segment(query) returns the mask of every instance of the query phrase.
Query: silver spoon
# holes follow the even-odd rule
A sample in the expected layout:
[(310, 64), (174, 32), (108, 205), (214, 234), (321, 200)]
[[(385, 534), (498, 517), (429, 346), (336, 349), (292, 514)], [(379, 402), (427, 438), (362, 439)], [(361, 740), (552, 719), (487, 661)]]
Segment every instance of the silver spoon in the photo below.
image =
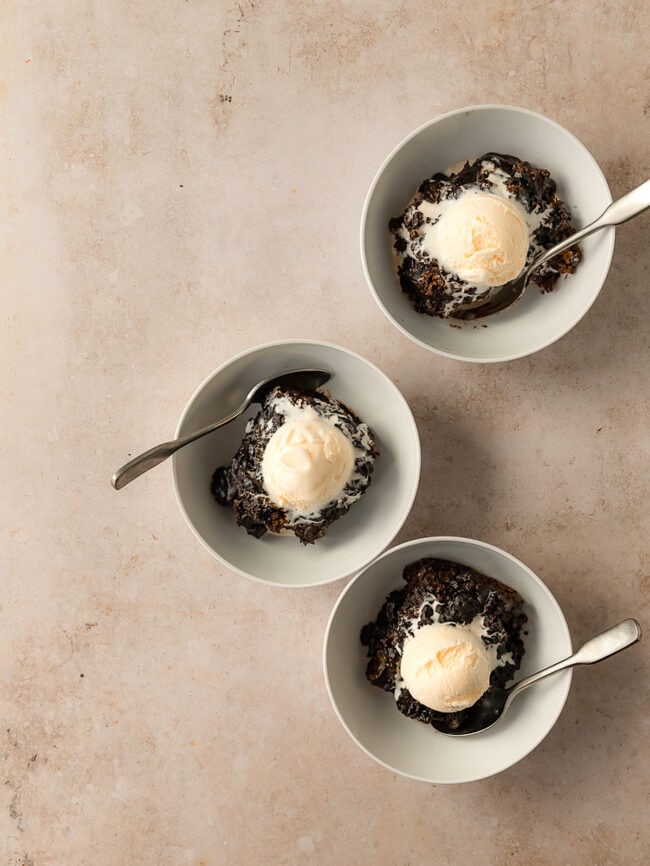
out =
[(596, 663), (624, 649), (640, 640), (642, 635), (641, 627), (635, 619), (629, 618), (585, 642), (579, 650), (571, 656), (525, 678), (507, 688), (491, 687), (471, 709), (471, 713), (458, 725), (453, 728), (454, 720), (432, 722), (433, 727), (447, 735), (464, 736), (474, 734), (488, 729), (498, 722), (508, 710), (514, 698), (527, 688), (545, 678), (575, 665)]
[(650, 207), (650, 181), (649, 179), (611, 204), (606, 209), (597, 219), (554, 246), (541, 255), (514, 280), (507, 283), (488, 299), (474, 302), (455, 312), (453, 317), (470, 320), (480, 318), (500, 311), (510, 306), (522, 297), (534, 271), (544, 263), (589, 235), (603, 228), (623, 223), (638, 215)]
[(262, 403), (267, 395), (277, 386), (296, 388), (300, 390), (313, 391), (329, 380), (331, 376), (330, 372), (314, 369), (301, 369), (278, 374), (263, 380), (250, 389), (240, 406), (227, 416), (187, 436), (158, 445), (133, 458), (114, 473), (111, 480), (112, 485), (117, 491), (141, 475), (158, 465), (180, 449), (202, 437), (226, 425), (241, 415), (252, 402)]

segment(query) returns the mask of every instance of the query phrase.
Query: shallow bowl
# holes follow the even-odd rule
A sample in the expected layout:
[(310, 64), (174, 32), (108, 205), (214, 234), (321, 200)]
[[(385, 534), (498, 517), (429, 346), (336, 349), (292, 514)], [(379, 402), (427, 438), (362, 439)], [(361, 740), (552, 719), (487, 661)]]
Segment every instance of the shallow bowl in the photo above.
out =
[(239, 419), (177, 452), (173, 458), (174, 485), (180, 508), (193, 533), (212, 555), (234, 571), (261, 582), (283, 586), (311, 586), (330, 582), (353, 574), (378, 555), (391, 542), (409, 513), (417, 490), (420, 471), (420, 443), (413, 415), (397, 387), (375, 365), (345, 348), (323, 342), (288, 340), (263, 345), (241, 353), (221, 366), (202, 383), (186, 405), (175, 435), (181, 437), (235, 410), (254, 383), (276, 373), (307, 366), (331, 371), (332, 377), (324, 387), (356, 413), (374, 432), (379, 452), (370, 487), (350, 511), (330, 526), (325, 536), (311, 545), (301, 545), (294, 536), (273, 536), (270, 532), (257, 540), (236, 524), (232, 510), (217, 503), (210, 493), (211, 476), (217, 467), (229, 463), (241, 443), (246, 423), (260, 408), (253, 404)]
[(375, 618), (390, 591), (403, 586), (402, 571), (406, 565), (422, 557), (437, 557), (467, 565), (516, 589), (525, 600), (524, 611), (528, 617), (525, 655), (517, 680), (571, 654), (571, 639), (562, 611), (547, 587), (528, 567), (511, 555), (489, 544), (465, 538), (437, 537), (411, 541), (388, 550), (358, 574), (343, 591), (333, 610), (326, 630), (323, 659), (326, 685), (334, 710), (346, 731), (364, 752), (384, 767), (409, 778), (439, 784), (470, 782), (499, 773), (523, 758), (539, 745), (553, 727), (565, 704), (571, 681), (571, 670), (562, 672), (530, 688), (514, 701), (506, 716), (488, 731), (465, 737), (448, 736), (423, 723), (406, 718), (398, 710), (392, 695), (369, 683), (365, 677), (366, 651), (360, 641), (360, 629)]
[(483, 105), (464, 108), (439, 116), (408, 135), (387, 157), (372, 182), (363, 210), (361, 226), (361, 256), (366, 278), (377, 304), (400, 331), (420, 345), (446, 357), (473, 362), (502, 362), (526, 356), (543, 349), (571, 330), (594, 303), (606, 278), (613, 253), (614, 228), (606, 228), (581, 242), (584, 257), (575, 274), (560, 279), (553, 293), (542, 294), (536, 285), (529, 286), (523, 299), (502, 312), (474, 321), (446, 320), (417, 313), (399, 286), (388, 221), (401, 214), (423, 180), (463, 159), (479, 157), (490, 151), (512, 154), (550, 171), (558, 187), (558, 195), (570, 209), (576, 229), (594, 220), (612, 201), (608, 185), (595, 159), (574, 135), (553, 120), (525, 109), (499, 105)]

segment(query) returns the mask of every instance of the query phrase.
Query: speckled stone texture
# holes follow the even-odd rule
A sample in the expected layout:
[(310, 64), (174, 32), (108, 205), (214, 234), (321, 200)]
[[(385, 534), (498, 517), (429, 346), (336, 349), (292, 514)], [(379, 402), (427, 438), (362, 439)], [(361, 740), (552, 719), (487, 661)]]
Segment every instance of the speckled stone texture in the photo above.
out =
[(405, 134), (441, 111), (494, 100), (539, 110), (567, 126), (595, 154), (616, 196), (650, 175), (648, 98), (649, 14), (646, 2), (376, 2), (81, 0), (5, 1), (0, 12), (0, 163), (4, 208), (1, 231), (3, 300), (0, 348), (2, 439), (0, 626), (0, 862), (5, 866), (215, 866), (219, 864), (525, 864), (529, 866), (631, 866), (648, 862), (648, 641), (594, 668), (578, 669), (565, 711), (547, 740), (524, 761), (491, 780), (455, 787), (428, 786), (395, 776), (362, 753), (345, 734), (329, 705), (321, 672), (321, 641), (327, 617), (343, 583), (304, 592), (265, 588), (221, 568), (194, 540), (176, 507), (169, 465), (152, 472), (118, 494), (108, 484), (112, 472), (131, 455), (171, 435), (185, 402), (204, 376), (235, 353), (272, 338), (297, 337), (335, 341), (367, 356), (397, 383), (414, 409), (423, 444), (423, 481), (399, 541), (431, 534), (466, 534), (500, 545), (522, 559), (546, 581), (565, 611), (575, 643), (631, 614), (649, 629), (648, 215), (619, 228), (610, 276), (594, 308), (568, 336), (536, 356), (506, 365), (474, 367), (436, 357), (401, 337), (375, 306), (361, 274), (357, 229), (365, 191), (383, 157)]

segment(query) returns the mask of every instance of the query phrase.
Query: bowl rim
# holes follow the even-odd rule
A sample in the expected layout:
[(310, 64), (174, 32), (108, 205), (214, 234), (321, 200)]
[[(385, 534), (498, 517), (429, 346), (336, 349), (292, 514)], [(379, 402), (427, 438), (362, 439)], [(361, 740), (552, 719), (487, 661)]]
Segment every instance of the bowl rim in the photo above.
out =
[(551, 125), (574, 141), (587, 160), (602, 178), (607, 194), (606, 206), (612, 203), (612, 197), (608, 182), (600, 166), (586, 146), (562, 124), (539, 112), (518, 106), (496, 103), (486, 103), (461, 107), (436, 116), (420, 125), (398, 142), (384, 159), (375, 173), (365, 197), (362, 210), (360, 228), (360, 246), (362, 267), (367, 284), (378, 307), (395, 327), (406, 337), (429, 351), (453, 360), (479, 364), (490, 364), (503, 363), (527, 357), (545, 349), (562, 338), (580, 322), (596, 301), (608, 276), (614, 251), (615, 231), (614, 227), (602, 231), (601, 235), (607, 239), (607, 261), (599, 286), (590, 302), (582, 312), (567, 322), (561, 332), (531, 349), (492, 358), (477, 358), (459, 353), (447, 351), (433, 346), (413, 334), (396, 319), (381, 300), (370, 275), (365, 246), (366, 226), (368, 211), (378, 183), (387, 167), (401, 149), (411, 140), (433, 125), (456, 115), (482, 111), (504, 110), (529, 116)]
[(416, 447), (415, 452), (415, 469), (408, 498), (405, 503), (402, 516), (393, 534), (363, 564), (354, 566), (353, 570), (319, 580), (306, 583), (271, 581), (246, 571), (228, 560), (211, 546), (197, 530), (186, 509), (179, 490), (178, 467), (175, 453), (172, 457), (172, 473), (175, 498), (184, 519), (195, 537), (207, 551), (223, 565), (235, 573), (265, 586), (300, 590), (325, 585), (351, 577), (377, 558), (391, 543), (402, 528), (412, 510), (421, 479), (421, 441), (418, 427), (411, 408), (399, 387), (374, 363), (360, 354), (339, 344), (321, 340), (297, 338), (288, 338), (275, 340), (250, 347), (228, 358), (203, 379), (193, 392), (185, 404), (176, 426), (174, 437), (178, 439), (183, 424), (197, 397), (212, 380), (233, 363), (261, 351), (291, 345), (316, 346), (334, 350), (355, 358), (368, 366), (396, 392), (402, 404), (411, 427)]
[(324, 635), (322, 651), (322, 663), (326, 690), (333, 709), (341, 725), (355, 744), (372, 760), (392, 772), (409, 779), (430, 784), (443, 785), (463, 784), (467, 782), (475, 782), (498, 775), (522, 760), (538, 747), (553, 729), (565, 706), (572, 682), (573, 667), (561, 672), (556, 679), (563, 684), (563, 692), (548, 720), (544, 733), (527, 751), (509, 761), (497, 771), (462, 777), (457, 780), (437, 779), (408, 773), (388, 763), (371, 752), (352, 731), (343, 717), (335, 700), (331, 684), (327, 656), (331, 630), (338, 611), (352, 587), (357, 581), (380, 561), (397, 552), (406, 548), (442, 542), (461, 542), (497, 553), (510, 560), (522, 569), (540, 588), (548, 597), (556, 611), (559, 624), (568, 644), (567, 656), (571, 654), (573, 645), (570, 632), (562, 609), (547, 585), (521, 560), (499, 547), (483, 541), (463, 536), (429, 536), (410, 540), (387, 549), (355, 575), (342, 590), (333, 607), (328, 619)]

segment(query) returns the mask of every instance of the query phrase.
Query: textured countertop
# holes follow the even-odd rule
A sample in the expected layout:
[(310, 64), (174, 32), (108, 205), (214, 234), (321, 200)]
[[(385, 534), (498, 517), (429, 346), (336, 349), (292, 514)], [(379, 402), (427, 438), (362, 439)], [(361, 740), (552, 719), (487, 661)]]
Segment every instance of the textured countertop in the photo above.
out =
[(552, 2), (251, 2), (120, 0), (29, 4), (8, 0), (2, 7), (0, 126), (2, 189), (2, 576), (0, 580), (0, 862), (9, 866), (212, 866), (216, 864), (525, 864), (529, 866), (632, 866), (648, 862), (648, 639), (600, 666), (577, 671), (565, 710), (549, 737), (525, 760), (490, 780), (451, 788), (406, 781), (374, 763), (348, 738), (329, 705), (321, 670), (321, 643), (326, 620), (344, 582), (302, 592), (267, 588), (225, 570), (197, 544), (177, 509), (168, 464), (116, 494), (108, 479), (125, 458), (171, 435), (186, 400), (207, 374), (235, 353), (271, 339), (302, 337), (337, 342), (368, 357), (398, 384), (414, 411), (423, 445), (423, 476), (414, 508), (397, 540), (444, 534), (470, 535), (508, 549), (543, 578), (564, 609), (575, 643), (631, 614), (649, 630), (648, 216), (619, 228), (609, 279), (593, 309), (569, 335), (536, 356), (501, 366), (465, 365), (430, 354), (398, 333), (375, 306), (361, 271), (357, 232), (363, 198), (378, 164), (403, 136), (440, 112), (475, 103), (504, 102), (539, 110), (568, 127), (594, 153), (616, 197), (650, 175), (648, 77), (650, 19), (646, 2)]

